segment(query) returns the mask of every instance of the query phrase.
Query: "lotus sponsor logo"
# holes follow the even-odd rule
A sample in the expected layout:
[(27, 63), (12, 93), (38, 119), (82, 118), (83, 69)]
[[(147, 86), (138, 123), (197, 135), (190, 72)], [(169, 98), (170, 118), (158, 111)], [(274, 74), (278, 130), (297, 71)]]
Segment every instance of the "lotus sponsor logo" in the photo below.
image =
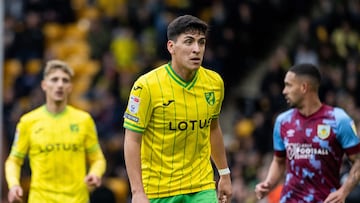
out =
[(192, 130), (205, 128), (210, 126), (211, 122), (212, 119), (210, 118), (208, 119), (200, 120), (196, 120), (182, 121), (175, 123), (170, 121), (169, 124), (169, 130), (178, 130), (182, 131), (187, 130)]
[(45, 153), (60, 151), (67, 151), (76, 152), (81, 150), (82, 148), (83, 147), (79, 144), (71, 143), (50, 143), (48, 144), (39, 146), (39, 152), (42, 153), (47, 152)]

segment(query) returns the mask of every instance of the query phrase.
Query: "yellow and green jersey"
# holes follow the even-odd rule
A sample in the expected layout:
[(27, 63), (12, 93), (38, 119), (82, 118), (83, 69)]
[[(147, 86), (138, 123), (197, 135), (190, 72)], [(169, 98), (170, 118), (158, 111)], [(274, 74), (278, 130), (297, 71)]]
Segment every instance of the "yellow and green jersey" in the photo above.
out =
[(224, 95), (224, 86), (222, 78), (216, 72), (200, 67), (197, 72), (192, 81), (186, 82), (179, 77), (173, 70), (169, 63), (157, 68), (142, 76), (135, 83), (131, 91), (126, 111), (124, 115), (124, 127), (132, 131), (143, 134), (141, 150), (142, 175), (145, 192), (149, 198), (158, 198), (190, 193), (211, 189), (215, 189), (215, 185), (210, 157), (211, 153), (210, 140), (210, 125), (211, 121), (219, 116)]
[(106, 163), (98, 141), (96, 128), (93, 120), (89, 114), (68, 105), (63, 112), (55, 115), (48, 112), (44, 105), (22, 116), (17, 126), (15, 138), (12, 147), (6, 166), (6, 176), (9, 188), (19, 184), (19, 172), (24, 159), (28, 154), (31, 171), (31, 182), (29, 194), (29, 202), (55, 202), (78, 203), (84, 203), (89, 201), (89, 193), (86, 185), (84, 179), (88, 171), (101, 177), (105, 171)]

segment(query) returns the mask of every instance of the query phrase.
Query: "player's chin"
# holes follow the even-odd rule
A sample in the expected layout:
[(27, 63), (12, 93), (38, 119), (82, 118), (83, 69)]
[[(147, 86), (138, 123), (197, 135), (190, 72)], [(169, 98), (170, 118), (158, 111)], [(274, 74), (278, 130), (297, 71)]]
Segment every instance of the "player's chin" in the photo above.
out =
[(192, 69), (196, 69), (200, 67), (201, 65), (201, 60), (191, 60), (190, 63), (190, 67), (192, 67)]
[(286, 97), (286, 102), (289, 107), (293, 107), (295, 105), (287, 98)]
[(297, 106), (293, 103), (288, 103), (288, 106), (291, 108), (296, 108)]

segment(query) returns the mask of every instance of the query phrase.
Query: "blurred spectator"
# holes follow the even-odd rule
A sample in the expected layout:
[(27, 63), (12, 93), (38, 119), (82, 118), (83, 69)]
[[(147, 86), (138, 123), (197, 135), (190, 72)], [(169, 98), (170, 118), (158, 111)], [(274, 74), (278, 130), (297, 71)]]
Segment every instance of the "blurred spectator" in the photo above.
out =
[(311, 48), (309, 44), (305, 43), (299, 43), (295, 51), (294, 60), (294, 64), (306, 63), (310, 63), (316, 65), (316, 67), (319, 63), (318, 62), (318, 54)]
[[(111, 35), (110, 30), (108, 27), (108, 24), (98, 17), (93, 17), (95, 18), (90, 19), (90, 25), (89, 32), (87, 36), (87, 40), (90, 46), (91, 52), (90, 57), (97, 60), (101, 60), (102, 57), (104, 53), (106, 53), (109, 49), (111, 39)], [(93, 12), (98, 12), (95, 8)]]
[(294, 38), (294, 44), (304, 43), (305, 44), (312, 45), (310, 44), (315, 45), (317, 42), (315, 38), (315, 33), (313, 29), (313, 26), (309, 17), (305, 16), (300, 16), (297, 22), (296, 27), (297, 25), (296, 30)]
[(353, 31), (352, 27), (348, 21), (344, 20), (341, 25), (340, 27), (335, 28), (335, 29), (331, 36), (332, 43), (334, 44), (338, 55), (345, 59), (348, 56), (352, 56), (357, 53), (359, 53), (358, 47), (359, 43), (359, 37), (358, 33), (354, 30)]
[(20, 29), (16, 31), (13, 48), (14, 48), (13, 52), (13, 56), (9, 57), (14, 57), (20, 60), (21, 62), (26, 63), (28, 60), (36, 58), (36, 59), (40, 59), (43, 57), (44, 49), (44, 36), (42, 30), (42, 24), (40, 14), (35, 12), (29, 11), (31, 12), (26, 13), (24, 25)]

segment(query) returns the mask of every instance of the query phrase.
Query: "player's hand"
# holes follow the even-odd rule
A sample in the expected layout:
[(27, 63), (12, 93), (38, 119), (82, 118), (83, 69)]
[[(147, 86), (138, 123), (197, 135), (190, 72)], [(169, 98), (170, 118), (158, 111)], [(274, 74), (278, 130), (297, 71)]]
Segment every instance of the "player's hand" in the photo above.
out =
[(87, 185), (87, 186), (89, 190), (89, 191), (93, 191), (93, 190), (101, 185), (101, 178), (93, 174), (88, 174), (85, 178), (85, 180), (84, 180)]
[(218, 184), (218, 197), (219, 203), (230, 203), (231, 201), (232, 192), (232, 188), (230, 174), (226, 175), (221, 175)]
[(150, 203), (150, 202), (147, 197), (145, 193), (136, 192), (138, 193), (134, 193), (132, 197), (132, 203)]
[(255, 190), (256, 196), (259, 200), (263, 198), (270, 192), (271, 188), (270, 184), (267, 182), (262, 182), (258, 184), (257, 184), (255, 188)]
[(343, 191), (338, 190), (337, 191), (330, 193), (326, 199), (325, 198), (324, 203), (345, 203), (346, 196)]
[(22, 203), (23, 191), (21, 187), (22, 186), (17, 185), (15, 186), (14, 186), (9, 190), (8, 195), (8, 199), (9, 203)]

